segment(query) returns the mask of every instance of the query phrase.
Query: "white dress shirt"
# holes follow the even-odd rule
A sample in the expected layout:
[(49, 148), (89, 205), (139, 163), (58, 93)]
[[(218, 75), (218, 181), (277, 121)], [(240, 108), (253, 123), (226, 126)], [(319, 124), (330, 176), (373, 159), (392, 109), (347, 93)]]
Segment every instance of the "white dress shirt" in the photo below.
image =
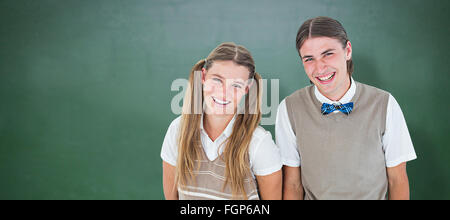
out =
[[(394, 167), (400, 164), (417, 158), (403, 114), (399, 105), (393, 96), (390, 93), (387, 108), (386, 125), (385, 132), (382, 138), (382, 147), (385, 155), (386, 167)], [(286, 104), (284, 98), (278, 107), (275, 128), (276, 143), (280, 149), (281, 158), (284, 165), (292, 167), (297, 167), (301, 166), (301, 156), (299, 153), (297, 146), (297, 139), (292, 129), (287, 111)], [(352, 77), (351, 80), (351, 86), (344, 96), (338, 101), (332, 101), (330, 100), (320, 93), (316, 86), (314, 86), (314, 93), (316, 98), (322, 103), (334, 104), (339, 103), (344, 104), (350, 102), (356, 91), (356, 85)], [(337, 109), (333, 114), (340, 113)]]
[[(249, 154), (250, 166), (253, 176), (263, 176), (268, 175), (280, 170), (282, 166), (279, 149), (275, 144), (270, 133), (260, 126), (258, 126), (255, 130), (252, 137), (249, 148)], [(229, 123), (221, 135), (214, 141), (210, 139), (203, 127), (203, 116), (200, 124), (201, 132), (201, 142), (206, 155), (210, 161), (215, 160), (223, 152), (225, 144), (221, 145), (232, 133), (233, 124), (235, 120), (236, 115)], [(161, 158), (166, 162), (173, 166), (176, 166), (178, 154), (178, 148), (177, 139), (179, 131), (181, 115), (170, 124), (163, 143), (161, 153)]]

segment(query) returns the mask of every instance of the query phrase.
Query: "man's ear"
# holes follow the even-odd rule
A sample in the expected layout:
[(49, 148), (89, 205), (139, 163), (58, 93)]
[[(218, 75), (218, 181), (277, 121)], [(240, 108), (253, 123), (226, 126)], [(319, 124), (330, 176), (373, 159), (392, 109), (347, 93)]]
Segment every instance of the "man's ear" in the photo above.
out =
[(345, 47), (346, 55), (346, 59), (347, 61), (351, 59), (352, 57), (352, 46), (350, 41), (347, 41), (346, 48)]

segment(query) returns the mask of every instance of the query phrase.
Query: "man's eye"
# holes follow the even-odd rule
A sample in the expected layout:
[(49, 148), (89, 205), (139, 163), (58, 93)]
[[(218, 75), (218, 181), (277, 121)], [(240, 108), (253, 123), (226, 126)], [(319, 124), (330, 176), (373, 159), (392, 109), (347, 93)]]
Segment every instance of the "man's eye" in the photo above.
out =
[(333, 55), (333, 53), (326, 53), (325, 56), (329, 56)]
[(312, 61), (312, 58), (308, 58), (304, 59), (304, 62), (307, 62)]

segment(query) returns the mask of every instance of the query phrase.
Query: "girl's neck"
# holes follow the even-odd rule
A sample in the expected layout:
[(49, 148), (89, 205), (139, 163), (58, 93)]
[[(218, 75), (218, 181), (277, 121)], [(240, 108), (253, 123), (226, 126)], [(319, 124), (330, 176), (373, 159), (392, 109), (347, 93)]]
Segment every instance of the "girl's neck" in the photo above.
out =
[(228, 125), (232, 119), (233, 119), (234, 115), (218, 115), (204, 114), (203, 125), (204, 128), (209, 137), (212, 141), (214, 141), (221, 135)]

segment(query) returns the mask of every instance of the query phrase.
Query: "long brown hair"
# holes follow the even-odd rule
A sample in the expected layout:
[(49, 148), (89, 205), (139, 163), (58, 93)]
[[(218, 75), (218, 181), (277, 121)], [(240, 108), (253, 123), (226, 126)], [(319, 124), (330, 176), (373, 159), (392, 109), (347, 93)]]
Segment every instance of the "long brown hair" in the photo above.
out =
[[(233, 127), (232, 133), (225, 142), (225, 148), (220, 158), (226, 163), (225, 177), (226, 181), (223, 188), (230, 184), (232, 193), (234, 198), (242, 198), (247, 199), (246, 193), (244, 187), (244, 180), (250, 175), (249, 156), (248, 151), (253, 132), (258, 126), (261, 119), (261, 110), (260, 112), (262, 90), (260, 82), (261, 78), (259, 74), (255, 72), (255, 66), (254, 61), (249, 51), (244, 47), (231, 42), (221, 44), (212, 51), (206, 59), (202, 59), (195, 64), (190, 73), (189, 80), (189, 85), (184, 98), (180, 130), (180, 135), (178, 138), (178, 153), (176, 179), (176, 185), (184, 185), (189, 181), (195, 181), (194, 169), (199, 169), (195, 162), (200, 158), (202, 147), (200, 135), (200, 126), (202, 114), (203, 93), (201, 91), (201, 68), (208, 70), (215, 61), (232, 61), (237, 64), (247, 67), (249, 71), (250, 86), (248, 94), (245, 97), (245, 102), (244, 111), (237, 114)], [(241, 193), (242, 197), (237, 196)]]
[[(334, 19), (327, 17), (322, 16), (313, 18), (306, 21), (302, 24), (297, 33), (296, 42), (296, 49), (301, 57), (300, 49), (305, 41), (310, 38), (317, 37), (328, 37), (333, 38), (339, 40), (342, 44), (343, 48), (345, 48), (349, 40), (346, 32), (344, 28), (340, 22)], [(352, 59), (347, 61), (347, 72), (351, 78), (354, 68)]]

